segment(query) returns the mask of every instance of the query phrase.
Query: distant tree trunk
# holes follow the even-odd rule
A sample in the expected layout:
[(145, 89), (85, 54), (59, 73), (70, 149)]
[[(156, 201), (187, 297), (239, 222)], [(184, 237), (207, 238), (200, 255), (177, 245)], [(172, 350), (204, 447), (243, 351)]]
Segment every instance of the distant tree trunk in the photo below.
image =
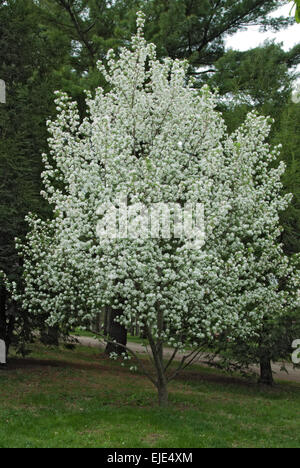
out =
[(272, 386), (274, 384), (273, 375), (271, 364), (271, 361), (269, 357), (262, 356), (260, 359), (260, 374), (259, 383), (266, 385)]
[(94, 322), (94, 328), (95, 332), (100, 333), (101, 329), (101, 314), (99, 314), (101, 313), (97, 314), (95, 319)]
[(0, 340), (1, 338), (4, 342), (5, 341), (6, 335), (6, 298), (7, 292), (6, 294), (6, 289), (2, 286), (0, 289)]
[[(6, 290), (3, 286), (0, 289), (0, 339), (5, 342), (6, 350), (6, 354), (7, 356), (6, 336)], [(3, 363), (0, 363), (0, 368), (5, 366)]]
[(105, 351), (106, 354), (115, 353), (119, 355), (127, 351), (123, 347), (127, 345), (127, 331), (125, 327), (115, 320), (121, 315), (122, 311), (118, 310), (111, 309), (109, 313), (108, 336), (110, 340), (123, 345), (124, 346), (119, 346), (118, 344), (111, 343), (111, 342), (107, 344)]
[(6, 360), (8, 357), (9, 349), (12, 342), (14, 326), (15, 326), (16, 314), (17, 305), (14, 303), (12, 307), (13, 307), (13, 314), (12, 314), (9, 316), (7, 325), (6, 330), (6, 337), (5, 341), (6, 345)]
[(55, 326), (54, 327), (46, 326), (40, 330), (40, 339), (43, 344), (47, 345), (51, 345), (58, 346), (59, 344), (59, 327)]
[(104, 312), (104, 318), (103, 329), (104, 335), (108, 335), (109, 331), (109, 322), (110, 308), (107, 306), (106, 305)]
[(11, 345), (14, 327), (15, 323), (16, 309), (17, 306), (15, 302), (11, 304), (7, 312), (7, 303), (8, 295), (5, 287), (3, 285), (0, 289), (0, 339), (4, 341), (6, 350), (6, 361), (8, 354), (10, 345)]

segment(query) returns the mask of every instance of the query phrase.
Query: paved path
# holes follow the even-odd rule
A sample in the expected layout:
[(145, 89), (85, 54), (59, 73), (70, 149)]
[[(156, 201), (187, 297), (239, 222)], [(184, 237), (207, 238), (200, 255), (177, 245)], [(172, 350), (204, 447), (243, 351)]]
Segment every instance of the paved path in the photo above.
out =
[[(274, 380), (290, 381), (300, 383), (300, 369), (295, 370), (291, 365), (287, 365), (288, 374), (284, 371), (281, 370), (281, 364), (273, 363), (272, 368), (274, 372)], [(93, 347), (97, 347), (100, 349), (104, 349), (106, 345), (105, 343), (93, 338), (87, 337), (73, 337), (78, 340), (79, 344), (86, 346)], [(146, 350), (141, 344), (129, 342), (128, 345), (134, 352), (142, 353), (146, 354)], [(200, 355), (196, 362), (200, 362), (203, 366), (207, 365), (203, 360), (205, 357)], [(172, 350), (167, 347), (164, 351), (166, 356), (170, 356), (172, 354)], [(253, 366), (253, 370), (258, 373), (259, 371), (258, 366)], [(181, 359), (179, 352), (176, 359)]]

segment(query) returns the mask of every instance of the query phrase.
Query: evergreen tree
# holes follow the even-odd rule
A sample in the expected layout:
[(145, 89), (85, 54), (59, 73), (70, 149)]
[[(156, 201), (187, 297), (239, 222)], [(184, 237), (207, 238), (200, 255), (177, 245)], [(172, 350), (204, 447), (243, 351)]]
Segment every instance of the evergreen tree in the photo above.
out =
[(285, 162), (287, 169), (283, 181), (285, 191), (293, 194), (293, 198), (290, 206), (282, 215), (282, 222), (284, 229), (282, 236), (282, 240), (286, 253), (290, 255), (300, 252), (300, 103), (289, 100), (282, 113), (279, 123), (279, 127), (278, 131), (274, 137), (274, 143), (282, 145), (280, 152), (281, 159)]
[(223, 103), (220, 107), (223, 112), (229, 131), (233, 131), (243, 120), (248, 112), (254, 110), (266, 116), (274, 118), (273, 133), (279, 124), (280, 116), (291, 94), (293, 82), (297, 75), (295, 68), (300, 60), (300, 44), (285, 53), (281, 45), (270, 42), (264, 44), (248, 51), (238, 51), (230, 50), (215, 63), (215, 70), (211, 75), (208, 81), (212, 87), (217, 87), (223, 98)]
[(160, 57), (182, 58), (188, 59), (194, 73), (200, 78), (204, 72), (198, 69), (202, 66), (212, 67), (218, 59), (224, 55), (226, 36), (236, 33), (239, 29), (255, 24), (260, 25), (264, 30), (268, 29), (277, 30), (293, 22), (292, 18), (273, 18), (267, 15), (274, 11), (287, 1), (261, 0), (244, 0), (238, 1), (226, 0), (71, 0), (44, 0), (38, 2), (46, 22), (59, 30), (63, 30), (73, 40), (74, 52), (74, 67), (82, 72), (88, 72), (93, 74), (97, 60), (103, 60), (109, 47), (116, 50), (120, 46), (126, 46), (135, 28), (135, 18), (137, 10), (142, 9), (149, 20), (145, 32), (147, 39), (155, 43)]
[[(45, 216), (49, 212), (47, 205), (40, 196), (41, 185), (40, 178), (42, 167), (41, 153), (46, 149), (47, 134), (45, 119), (54, 114), (53, 92), (61, 83), (61, 68), (70, 51), (67, 41), (61, 36), (55, 37), (39, 24), (39, 10), (33, 0), (9, 0), (0, 4), (0, 75), (6, 84), (7, 103), (0, 106), (0, 268), (11, 281), (19, 282), (20, 268), (19, 260), (15, 249), (15, 237), (23, 238), (27, 230), (24, 217), (30, 210)], [(18, 331), (19, 338), (28, 337), (30, 319), (11, 298), (10, 292), (1, 281), (0, 338), (5, 340), (8, 348), (14, 328)]]

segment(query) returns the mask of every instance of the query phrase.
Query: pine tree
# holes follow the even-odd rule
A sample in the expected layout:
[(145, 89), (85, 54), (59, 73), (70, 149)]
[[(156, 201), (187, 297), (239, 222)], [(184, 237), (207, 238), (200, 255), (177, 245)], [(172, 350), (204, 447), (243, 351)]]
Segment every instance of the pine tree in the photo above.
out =
[[(0, 268), (6, 275), (10, 281), (20, 283), (21, 266), (15, 248), (15, 237), (24, 238), (28, 227), (25, 221), (25, 216), (31, 210), (42, 216), (46, 216), (50, 213), (48, 206), (40, 196), (41, 184), (42, 159), (41, 155), (47, 145), (47, 130), (44, 122), (47, 117), (55, 113), (52, 96), (55, 88), (61, 85), (60, 70), (65, 57), (69, 52), (68, 43), (60, 38), (55, 39), (39, 24), (39, 11), (33, 0), (9, 0), (1, 3), (0, 10), (1, 29), (0, 34), (0, 77), (6, 82), (6, 104), (0, 106)], [(28, 336), (30, 319), (11, 298), (11, 293), (1, 279), (0, 339), (5, 339), (8, 349), (15, 328), (21, 341)]]

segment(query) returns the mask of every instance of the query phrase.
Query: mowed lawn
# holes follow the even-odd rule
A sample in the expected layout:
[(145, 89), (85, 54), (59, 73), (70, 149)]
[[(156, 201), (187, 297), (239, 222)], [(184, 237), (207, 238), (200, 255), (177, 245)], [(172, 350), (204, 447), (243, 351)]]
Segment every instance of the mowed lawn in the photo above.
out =
[(216, 371), (195, 366), (187, 371), (170, 384), (170, 406), (165, 409), (158, 408), (155, 388), (140, 374), (133, 374), (117, 362), (110, 360), (94, 348), (76, 347), (75, 351), (34, 345), (32, 354), (26, 359), (12, 358), (10, 370), (0, 371), (0, 448), (32, 447), (39, 448), (79, 447), (138, 448), (142, 447), (165, 448), (230, 447), (300, 447), (300, 384), (279, 383), (274, 389), (263, 389), (254, 383), (224, 375)]

